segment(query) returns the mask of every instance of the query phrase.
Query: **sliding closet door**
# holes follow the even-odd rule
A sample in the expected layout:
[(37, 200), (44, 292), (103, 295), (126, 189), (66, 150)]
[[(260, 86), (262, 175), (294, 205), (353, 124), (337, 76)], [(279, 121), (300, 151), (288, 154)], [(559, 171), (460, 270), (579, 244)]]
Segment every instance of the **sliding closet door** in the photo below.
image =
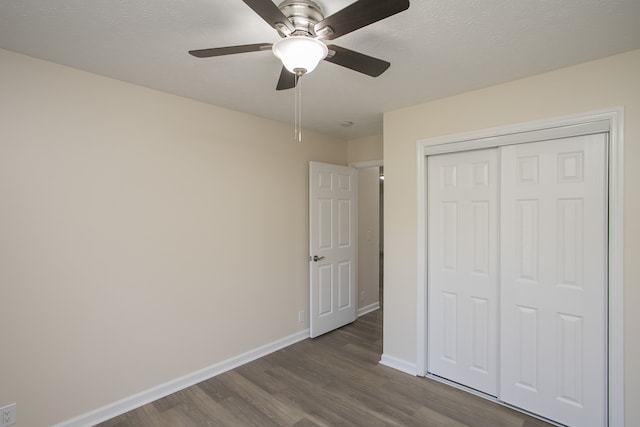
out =
[(497, 396), (497, 337), (498, 333), (497, 268), (497, 218), (498, 208), (497, 197), (498, 179), (497, 148), (433, 156), (428, 158), (428, 268), (428, 332), (429, 336), (428, 359), (429, 372), (494, 396)]
[(501, 147), (501, 337), (500, 399), (508, 403), (570, 426), (606, 426), (606, 308), (607, 303), (606, 268), (607, 250), (606, 133), (558, 140)]

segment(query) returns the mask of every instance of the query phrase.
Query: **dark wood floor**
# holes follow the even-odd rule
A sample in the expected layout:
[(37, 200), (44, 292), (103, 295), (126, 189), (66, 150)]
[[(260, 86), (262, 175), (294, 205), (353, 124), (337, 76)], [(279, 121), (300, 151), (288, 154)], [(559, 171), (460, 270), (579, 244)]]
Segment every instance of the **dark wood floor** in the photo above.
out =
[(379, 364), (382, 348), (382, 309), (359, 318), (355, 323), (315, 339), (308, 339), (103, 423), (100, 427), (151, 426), (155, 427), (236, 426), (479, 426), (540, 427), (548, 424), (468, 393), (432, 380), (411, 376)]

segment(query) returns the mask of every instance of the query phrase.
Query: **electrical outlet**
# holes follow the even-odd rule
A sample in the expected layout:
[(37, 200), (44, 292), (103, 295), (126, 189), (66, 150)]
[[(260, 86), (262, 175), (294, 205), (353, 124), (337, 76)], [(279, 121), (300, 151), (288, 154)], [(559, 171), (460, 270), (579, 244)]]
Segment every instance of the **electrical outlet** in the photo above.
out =
[(304, 310), (300, 310), (298, 314), (298, 321), (299, 323), (303, 323), (305, 318), (305, 315)]
[(365, 299), (365, 297), (366, 295), (364, 290), (360, 292), (360, 301), (364, 301)]
[(16, 424), (16, 403), (0, 408), (0, 427), (7, 427)]

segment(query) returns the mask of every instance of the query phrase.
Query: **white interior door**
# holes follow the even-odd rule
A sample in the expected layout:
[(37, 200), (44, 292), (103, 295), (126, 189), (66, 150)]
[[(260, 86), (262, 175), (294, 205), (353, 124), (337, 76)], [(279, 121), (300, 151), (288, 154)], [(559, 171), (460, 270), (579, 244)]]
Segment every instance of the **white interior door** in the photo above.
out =
[(501, 400), (564, 424), (574, 426), (606, 426), (607, 395), (606, 391), (607, 217), (607, 164), (606, 133), (558, 140), (506, 146), (501, 151)]
[(498, 189), (498, 160), (497, 149), (481, 150), (433, 156), (428, 159), (428, 227), (429, 231), (428, 260), (429, 270), (428, 311), (429, 315), (428, 324), (429, 343), (428, 350), (428, 372), (497, 397), (498, 273), (497, 263)]
[(309, 196), (310, 216), (310, 336), (315, 337), (352, 322), (356, 319), (357, 309), (356, 290), (357, 274), (357, 172), (355, 168), (314, 162), (310, 162)]

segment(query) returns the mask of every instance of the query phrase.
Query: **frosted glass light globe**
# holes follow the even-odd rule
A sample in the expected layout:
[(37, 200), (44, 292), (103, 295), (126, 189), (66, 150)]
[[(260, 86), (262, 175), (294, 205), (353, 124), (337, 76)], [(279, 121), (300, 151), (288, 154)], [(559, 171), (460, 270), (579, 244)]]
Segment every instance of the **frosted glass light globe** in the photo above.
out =
[(294, 74), (304, 74), (312, 72), (321, 60), (327, 56), (328, 50), (327, 46), (319, 40), (310, 37), (302, 36), (292, 36), (278, 40), (272, 47), (274, 55), (280, 59), (287, 70)]

